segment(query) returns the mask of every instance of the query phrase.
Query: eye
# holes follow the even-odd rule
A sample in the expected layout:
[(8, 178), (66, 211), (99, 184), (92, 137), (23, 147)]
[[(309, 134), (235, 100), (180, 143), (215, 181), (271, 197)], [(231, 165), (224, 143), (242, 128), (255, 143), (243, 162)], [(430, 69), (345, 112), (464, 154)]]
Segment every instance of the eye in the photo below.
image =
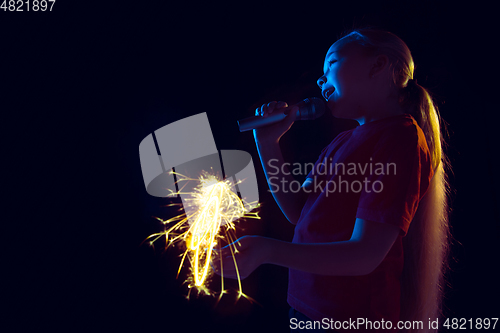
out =
[(338, 61), (336, 60), (331, 60), (329, 61), (328, 62), (329, 67), (330, 66), (334, 63)]

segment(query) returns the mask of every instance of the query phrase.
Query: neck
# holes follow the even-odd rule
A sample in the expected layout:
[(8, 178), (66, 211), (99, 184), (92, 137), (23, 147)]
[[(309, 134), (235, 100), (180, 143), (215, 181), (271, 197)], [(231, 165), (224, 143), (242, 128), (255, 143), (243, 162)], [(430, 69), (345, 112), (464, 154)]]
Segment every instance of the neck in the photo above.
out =
[(379, 103), (375, 103), (366, 108), (364, 112), (362, 112), (362, 116), (354, 120), (358, 121), (359, 125), (362, 125), (373, 121), (404, 114), (404, 112), (398, 102), (396, 98), (388, 98), (383, 102)]

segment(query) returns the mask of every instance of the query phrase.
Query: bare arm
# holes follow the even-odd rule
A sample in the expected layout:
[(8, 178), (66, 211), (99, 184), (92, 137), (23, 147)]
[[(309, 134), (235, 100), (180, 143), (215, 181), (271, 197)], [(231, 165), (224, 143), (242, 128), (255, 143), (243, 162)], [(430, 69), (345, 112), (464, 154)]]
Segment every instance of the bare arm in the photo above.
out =
[(259, 155), (270, 190), (276, 202), (290, 223), (296, 224), (300, 216), (302, 208), (306, 199), (306, 195), (302, 190), (298, 192), (294, 192), (290, 190), (290, 183), (296, 181), (291, 174), (289, 169), (285, 163), (278, 142), (272, 143), (261, 143), (256, 137), (256, 143)]
[(399, 228), (392, 225), (357, 219), (351, 239), (347, 241), (318, 244), (301, 244), (285, 242), (273, 239), (269, 241), (271, 250), (270, 250), (267, 262), (316, 274), (348, 276), (369, 274), (382, 262), (394, 243), (399, 233)]
[[(293, 243), (257, 236), (247, 236), (240, 238), (237, 242), (238, 253), (236, 258), (240, 275), (243, 279), (247, 276), (261, 264), (270, 263), (315, 274), (345, 276), (365, 275), (371, 273), (383, 260), (393, 245), (399, 234), (399, 228), (389, 224), (374, 222), (361, 219), (357, 219), (351, 239), (346, 241), (327, 243), (309, 244)], [(224, 276), (236, 278), (236, 273), (229, 251), (226, 247), (222, 253), (224, 260)]]
[[(289, 222), (295, 225), (298, 220), (307, 195), (302, 190), (298, 192), (294, 192), (290, 190), (290, 184), (296, 180), (290, 173), (289, 169), (286, 165), (279, 145), (279, 141), (283, 134), (290, 129), (295, 119), (296, 109), (292, 107), (287, 117), (282, 121), (274, 125), (254, 130), (254, 136), (258, 152), (270, 190), (276, 202)], [(288, 107), (284, 101), (278, 103), (274, 101), (257, 109), (256, 114), (265, 117), (271, 114), (275, 109), (278, 110)]]

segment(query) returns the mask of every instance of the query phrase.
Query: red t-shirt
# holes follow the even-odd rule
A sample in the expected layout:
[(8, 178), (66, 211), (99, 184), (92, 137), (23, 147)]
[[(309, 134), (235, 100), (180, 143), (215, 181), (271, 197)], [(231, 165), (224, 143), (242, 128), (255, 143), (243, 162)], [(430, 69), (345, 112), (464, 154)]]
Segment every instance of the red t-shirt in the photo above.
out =
[[(372, 273), (362, 276), (325, 276), (289, 269), (288, 304), (313, 320), (357, 321), (359, 317), (373, 321), (390, 320), (395, 328), (399, 319), (400, 303), (400, 278), (404, 262), (402, 240), (406, 234), (419, 202), (428, 187), (433, 174), (428, 147), (423, 132), (411, 116), (404, 114), (374, 121), (341, 133), (323, 150), (313, 169), (308, 175), (314, 182), (295, 229), (293, 243), (323, 243), (350, 240), (357, 218), (400, 226), (400, 235), (383, 261)], [(377, 328), (374, 332), (385, 331)]]

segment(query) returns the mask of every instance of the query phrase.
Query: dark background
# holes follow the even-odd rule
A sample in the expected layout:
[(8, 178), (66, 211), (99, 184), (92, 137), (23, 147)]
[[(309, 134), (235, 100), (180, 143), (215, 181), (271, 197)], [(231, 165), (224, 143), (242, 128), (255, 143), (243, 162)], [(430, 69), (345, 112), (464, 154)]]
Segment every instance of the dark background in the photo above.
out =
[[(51, 12), (0, 12), (1, 48), (2, 145), (4, 152), (4, 229), (3, 299), (10, 311), (3, 314), (14, 331), (25, 331), (28, 327), (58, 331), (186, 331), (286, 332), (288, 323), (286, 298), (287, 269), (264, 265), (243, 282), (243, 290), (262, 305), (253, 305), (243, 298), (234, 305), (235, 291), (224, 297), (216, 308), (212, 297), (184, 299), (188, 289), (175, 276), (179, 260), (175, 248), (164, 253), (139, 244), (146, 236), (162, 229), (153, 216), (165, 217), (173, 213), (162, 206), (169, 202), (146, 194), (137, 150), (141, 140), (156, 129), (188, 116), (206, 111), (218, 149), (236, 149), (250, 152), (255, 163), (262, 205), (261, 220), (242, 223), (239, 235), (256, 234), (290, 240), (294, 231), (269, 195), (251, 133), (239, 133), (236, 120), (252, 115), (256, 107), (273, 100), (283, 100), (293, 104), (307, 97), (321, 97), (315, 82), (322, 73), (323, 56), (342, 31), (356, 25), (373, 25), (390, 30), (406, 41), (414, 57), (418, 83), (430, 89), (449, 128), (449, 154), (454, 171), (450, 179), (453, 190), (451, 222), (454, 238), (452, 267), (445, 302), (445, 317), (456, 318), (500, 317), (498, 275), (499, 216), (496, 124), (498, 108), (492, 101), (497, 43), (490, 14), (498, 9), (478, 3), (421, 1), (351, 2), (330, 1), (278, 6), (264, 3), (236, 2), (226, 5), (150, 1), (90, 2), (57, 0)], [(340, 131), (354, 127), (355, 123), (326, 115), (320, 120), (295, 124), (281, 143), (288, 161), (313, 162), (321, 151)], [(237, 286), (229, 280), (231, 290)]]

